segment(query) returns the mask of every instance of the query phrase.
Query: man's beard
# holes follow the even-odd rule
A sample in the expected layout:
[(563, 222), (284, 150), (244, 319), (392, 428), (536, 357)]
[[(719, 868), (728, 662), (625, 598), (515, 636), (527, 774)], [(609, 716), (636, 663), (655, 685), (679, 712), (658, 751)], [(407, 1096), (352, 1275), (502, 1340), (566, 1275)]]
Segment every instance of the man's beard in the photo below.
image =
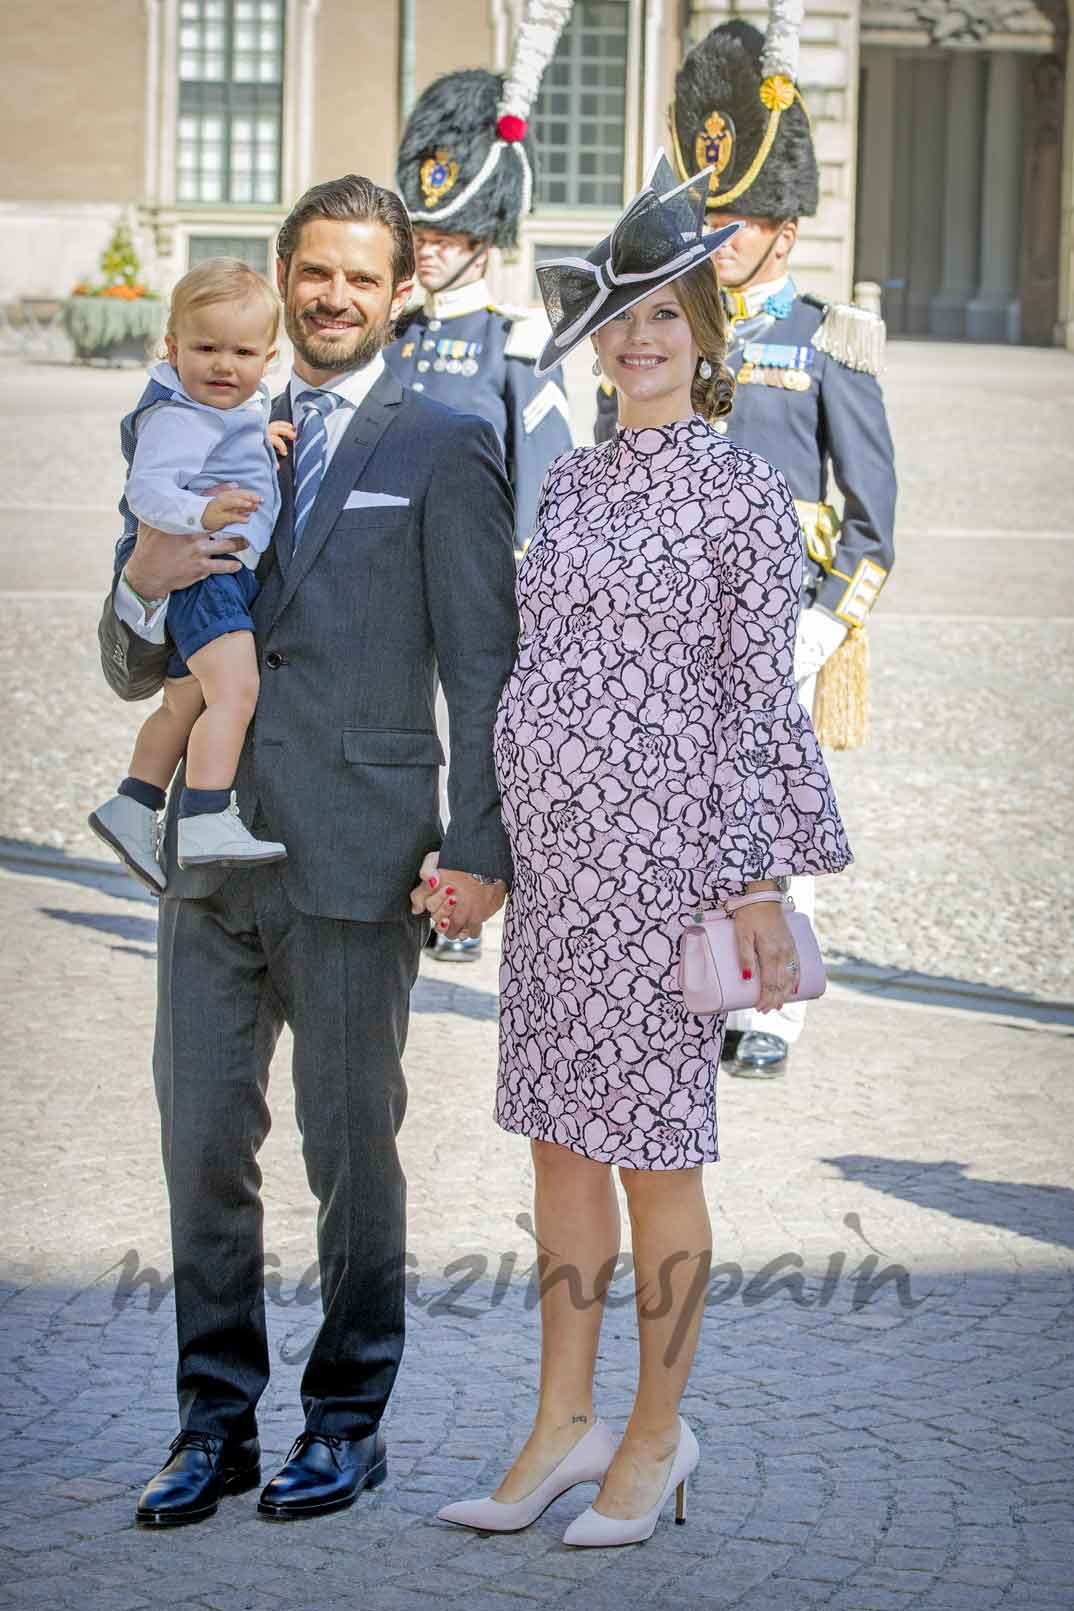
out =
[(394, 321), (389, 316), (374, 324), (354, 325), (354, 339), (350, 341), (323, 340), (305, 323), (305, 315), (327, 313), (316, 304), (298, 316), (289, 306), (285, 310), (285, 328), (295, 350), (314, 369), (340, 371), (363, 368), (378, 354), (391, 338)]

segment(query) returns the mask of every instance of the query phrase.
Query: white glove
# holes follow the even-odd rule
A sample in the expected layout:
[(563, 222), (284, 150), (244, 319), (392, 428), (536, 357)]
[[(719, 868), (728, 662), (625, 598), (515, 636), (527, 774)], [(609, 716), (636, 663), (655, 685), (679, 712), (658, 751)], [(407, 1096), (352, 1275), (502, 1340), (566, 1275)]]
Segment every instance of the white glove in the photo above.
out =
[(840, 646), (848, 632), (847, 626), (821, 609), (814, 607), (803, 610), (800, 615), (794, 657), (794, 676), (797, 684), (817, 674), (823, 665)]

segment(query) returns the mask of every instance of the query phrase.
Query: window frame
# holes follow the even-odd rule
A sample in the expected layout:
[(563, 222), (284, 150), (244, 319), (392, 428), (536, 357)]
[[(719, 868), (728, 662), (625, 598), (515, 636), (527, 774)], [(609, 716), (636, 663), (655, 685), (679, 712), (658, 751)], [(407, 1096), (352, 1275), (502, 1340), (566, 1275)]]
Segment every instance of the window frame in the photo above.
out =
[[(173, 186), (177, 204), (184, 207), (280, 207), (283, 194), (287, 41), (287, 0), (271, 0), (277, 15), (267, 23), (256, 13), (266, 0), (178, 0), (174, 70), (176, 89)], [(213, 76), (183, 76), (187, 55), (215, 61), (219, 71)], [(254, 32), (251, 50), (241, 50), (237, 39), (244, 25)], [(264, 58), (274, 59), (278, 76), (266, 80), (259, 69)], [(258, 37), (267, 26), (274, 34), (272, 51), (265, 52)], [(205, 37), (210, 29), (218, 29), (220, 38), (213, 57)], [(235, 16), (237, 5), (252, 5), (256, 14), (249, 20)], [(236, 169), (236, 154), (244, 145), (248, 151), (245, 173)], [(244, 77), (237, 76), (237, 63), (247, 58), (253, 71)], [(214, 169), (220, 195), (204, 195), (205, 184), (212, 182)], [(210, 142), (205, 132), (212, 121), (219, 125), (219, 139)], [(186, 29), (202, 35), (192, 46), (183, 40)], [(263, 177), (267, 175), (271, 195), (256, 194)], [(222, 10), (218, 20), (204, 14), (211, 4)], [(182, 195), (188, 173), (190, 185), (198, 194)], [(182, 15), (188, 5), (199, 13), (190, 20)], [(236, 197), (235, 187), (246, 186), (251, 194)], [(248, 131), (244, 141), (237, 135), (241, 125)], [(187, 168), (183, 157), (192, 152), (194, 158)], [(265, 151), (270, 152), (270, 166), (261, 159)], [(266, 137), (264, 124), (276, 126)]]
[[(586, 122), (610, 120), (604, 110), (586, 110), (583, 103), (589, 94), (604, 98), (610, 87), (604, 80), (589, 85), (583, 80), (587, 68), (599, 70), (614, 59), (600, 51), (594, 56), (585, 56), (585, 36), (590, 30), (581, 28), (581, 6), (587, 0), (578, 0), (563, 36), (575, 46), (569, 60), (578, 82), (559, 91), (568, 104), (562, 113), (548, 107), (539, 117), (540, 96), (532, 113), (534, 139), (537, 143), (542, 123), (556, 122), (566, 129), (566, 140), (541, 155), (538, 188), (549, 182), (560, 184), (569, 192), (563, 200), (537, 200), (541, 216), (580, 209), (601, 211), (618, 206), (628, 170), (629, 127), (631, 119), (631, 0), (588, 0), (592, 5), (616, 5), (622, 26), (612, 36), (622, 41), (623, 74), (621, 92), (617, 84), (614, 92), (621, 95), (621, 143), (615, 155), (622, 175), (618, 182), (601, 172), (584, 173), (581, 165), (587, 153), (579, 132)], [(549, 178), (547, 167), (552, 152), (563, 155), (567, 166), (562, 178)], [(550, 80), (555, 65), (547, 67), (541, 87), (541, 97), (558, 92)], [(596, 200), (583, 200), (578, 192), (586, 187), (613, 192)], [(601, 146), (597, 149), (604, 155), (609, 148)]]

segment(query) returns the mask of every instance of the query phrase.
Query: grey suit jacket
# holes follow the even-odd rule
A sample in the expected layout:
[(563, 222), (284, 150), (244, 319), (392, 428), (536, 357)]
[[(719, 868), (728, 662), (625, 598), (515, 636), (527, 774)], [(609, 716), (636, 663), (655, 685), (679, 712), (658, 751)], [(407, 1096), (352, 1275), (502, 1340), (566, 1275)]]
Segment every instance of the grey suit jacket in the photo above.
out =
[[(281, 469), (282, 508), (253, 609), (262, 680), (257, 712), (247, 736), (236, 785), (244, 821), (287, 845), (286, 886), (295, 906), (311, 915), (372, 921), (401, 917), (425, 852), (440, 847), (442, 866), (511, 880), (511, 865), (493, 766), (492, 731), (498, 699), (514, 660), (519, 630), (514, 590), (513, 507), (498, 440), (492, 426), (413, 394), (385, 373), (354, 415), (331, 460), (297, 551), (292, 555), (292, 455)], [(161, 688), (170, 647), (148, 644), (119, 621), (108, 598), (99, 627), (103, 672), (121, 699), (144, 699)], [(179, 870), (175, 856), (175, 809), (181, 772), (169, 806), (165, 856), (169, 897), (200, 897), (220, 886), (226, 869)], [(438, 768), (444, 759), (434, 720), (438, 671), (450, 717), (449, 826), (445, 837), (439, 817)], [(408, 503), (344, 507), (354, 491), (395, 495)], [(274, 418), (289, 418), (289, 393), (276, 400)]]

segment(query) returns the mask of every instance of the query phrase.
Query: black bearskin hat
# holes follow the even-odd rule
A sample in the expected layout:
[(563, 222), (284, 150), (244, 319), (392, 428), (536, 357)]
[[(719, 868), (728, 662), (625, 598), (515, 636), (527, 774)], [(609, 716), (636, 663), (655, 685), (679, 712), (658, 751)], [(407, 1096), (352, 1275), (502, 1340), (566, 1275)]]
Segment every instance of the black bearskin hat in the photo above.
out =
[(676, 76), (674, 101), (668, 113), (676, 164), (682, 179), (712, 163), (707, 207), (750, 217), (795, 218), (815, 214), (818, 205), (819, 177), (808, 117), (792, 77), (761, 68), (768, 42), (755, 27), (738, 19), (715, 28), (687, 54)]
[(520, 138), (510, 119), (499, 115), (505, 78), (482, 69), (467, 69), (444, 75), (429, 85), (414, 106), (405, 129), (398, 157), (397, 183), (414, 224), (472, 236), (499, 247), (516, 246), (520, 217), (531, 209), (534, 189), (535, 154), (533, 140), (524, 127)]

